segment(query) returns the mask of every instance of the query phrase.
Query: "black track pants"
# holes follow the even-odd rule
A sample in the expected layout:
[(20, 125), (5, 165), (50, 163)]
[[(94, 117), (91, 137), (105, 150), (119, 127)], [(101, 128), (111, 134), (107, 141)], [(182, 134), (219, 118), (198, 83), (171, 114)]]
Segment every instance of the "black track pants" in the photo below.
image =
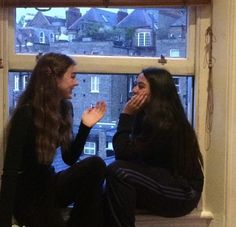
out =
[(190, 187), (186, 181), (180, 178), (173, 177), (168, 170), (162, 168), (147, 166), (149, 165), (118, 160), (108, 166), (107, 175), (106, 191), (105, 198), (106, 204), (105, 208), (106, 212), (107, 227), (135, 227), (135, 212), (136, 208), (148, 210), (148, 211), (164, 217), (175, 217), (182, 216), (192, 211), (196, 207), (200, 197), (199, 193), (198, 193)]

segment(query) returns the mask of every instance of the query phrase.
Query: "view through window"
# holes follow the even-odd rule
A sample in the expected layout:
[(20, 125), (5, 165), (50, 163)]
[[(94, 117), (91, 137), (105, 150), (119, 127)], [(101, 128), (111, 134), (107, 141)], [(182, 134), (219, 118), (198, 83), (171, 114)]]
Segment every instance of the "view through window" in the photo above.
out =
[[(13, 50), (9, 52), (11, 65), (8, 79), (9, 91), (9, 113), (12, 113), (20, 95), (27, 85), (31, 70), (25, 61), (21, 61), (20, 70), (18, 70), (19, 57), (23, 58), (28, 55), (35, 62), (35, 55), (48, 52), (59, 52), (73, 56), (76, 62), (80, 65), (79, 57), (87, 56), (100, 57), (99, 62), (100, 66), (104, 61), (101, 57), (121, 57), (116, 60), (118, 64), (117, 73), (98, 73), (90, 71), (90, 66), (86, 66), (85, 72), (76, 74), (80, 85), (74, 89), (72, 101), (74, 109), (74, 134), (78, 130), (83, 110), (101, 100), (106, 101), (108, 109), (105, 117), (93, 127), (86, 143), (81, 159), (91, 155), (97, 155), (101, 157), (109, 164), (114, 158), (112, 143), (112, 138), (116, 130), (119, 115), (125, 104), (132, 94), (132, 88), (136, 77), (133, 73), (127, 74), (119, 71), (125, 67), (119, 63), (119, 59), (128, 57), (147, 61), (162, 56), (176, 60), (178, 66), (185, 61), (189, 61), (189, 33), (188, 16), (189, 10), (185, 8), (96, 8), (72, 7), (70, 8), (17, 8), (14, 26)], [(183, 74), (173, 77), (188, 119), (192, 124), (193, 118), (193, 94), (194, 80), (193, 71), (186, 72), (186, 67), (181, 66)], [(59, 149), (53, 163), (57, 172), (67, 167), (61, 159)]]
[[(132, 90), (129, 89), (135, 84), (136, 75), (126, 74), (127, 75), (85, 74), (76, 74), (80, 85), (73, 90), (72, 101), (74, 113), (74, 125), (73, 130), (75, 134), (77, 132), (80, 124), (82, 112), (86, 109), (100, 100), (104, 100), (107, 104), (107, 112), (103, 119), (94, 126), (91, 131), (87, 140), (81, 159), (91, 155), (97, 155), (103, 158), (109, 164), (114, 158), (114, 154), (112, 146), (112, 138), (116, 130), (119, 115), (128, 99), (132, 96)], [(23, 91), (30, 76), (30, 72), (9, 72), (9, 98), (8, 96), (9, 103), (9, 113), (12, 113), (19, 97)], [(193, 78), (188, 76), (183, 76), (179, 77), (174, 77), (174, 79), (177, 89), (187, 116), (189, 117), (190, 123), (192, 120), (192, 101), (193, 93), (192, 89), (193, 85)], [(54, 162), (54, 165), (57, 171), (64, 169), (66, 166), (60, 156), (60, 152), (58, 152)], [(91, 91), (91, 82), (95, 76), (99, 77), (102, 82), (99, 85), (98, 92), (95, 93)], [(18, 83), (18, 90), (14, 89), (17, 79)]]
[(33, 53), (55, 51), (59, 51), (68, 54), (97, 55), (128, 56), (161, 56), (177, 58), (182, 58), (186, 57), (187, 16), (187, 12), (186, 8), (145, 8), (127, 9), (123, 8), (119, 9), (111, 8), (74, 8), (49, 8), (48, 10), (37, 8), (17, 8), (16, 13), (15, 42), (15, 49), (16, 53)]

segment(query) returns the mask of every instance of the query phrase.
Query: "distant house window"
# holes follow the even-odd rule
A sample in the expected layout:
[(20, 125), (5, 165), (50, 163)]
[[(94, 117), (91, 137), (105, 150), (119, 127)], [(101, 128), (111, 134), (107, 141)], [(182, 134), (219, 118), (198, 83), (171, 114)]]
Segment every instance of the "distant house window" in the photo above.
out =
[(14, 91), (19, 91), (19, 79), (20, 79), (19, 75), (15, 75), (14, 78)]
[(97, 76), (92, 76), (91, 79), (91, 92), (98, 93), (99, 91), (99, 77)]
[(133, 88), (133, 78), (131, 77), (130, 76), (128, 86), (129, 88), (128, 89), (129, 93), (131, 93)]
[(27, 75), (23, 75), (22, 80), (22, 89), (23, 91), (26, 87), (28, 82), (29, 76)]
[(45, 36), (44, 32), (40, 32), (39, 37), (39, 42), (41, 43), (45, 43)]
[(176, 58), (175, 57), (177, 58), (180, 57), (180, 53), (179, 49), (170, 49), (170, 57)]
[(175, 84), (178, 94), (180, 94), (180, 82), (179, 78), (173, 78)]
[(106, 149), (108, 149), (113, 150), (113, 146), (112, 142), (107, 142), (107, 146)]
[(50, 40), (52, 43), (55, 42), (55, 37), (53, 33), (51, 33), (50, 36)]
[(149, 32), (139, 32), (138, 35), (137, 39), (138, 38), (137, 42), (139, 47), (146, 46), (151, 46), (151, 33)]
[(91, 155), (95, 155), (96, 153), (96, 143), (94, 142), (86, 142), (85, 146), (84, 147), (84, 154)]

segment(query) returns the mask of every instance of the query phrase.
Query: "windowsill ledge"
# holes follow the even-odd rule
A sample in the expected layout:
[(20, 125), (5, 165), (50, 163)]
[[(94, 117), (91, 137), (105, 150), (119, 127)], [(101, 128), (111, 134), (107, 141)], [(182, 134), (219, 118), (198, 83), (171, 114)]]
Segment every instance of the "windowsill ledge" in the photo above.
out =
[(137, 214), (136, 217), (136, 227), (154, 227), (158, 226), (167, 227), (180, 227), (178, 226), (185, 227), (190, 227), (188, 226), (197, 227), (205, 227), (209, 226), (213, 218), (213, 214), (211, 212), (207, 211), (202, 211), (194, 210), (194, 211), (187, 215), (182, 217), (174, 218), (166, 218), (154, 215), (148, 214)]
[[(135, 226), (138, 227), (155, 227), (159, 226), (164, 227), (180, 227), (178, 226), (185, 227), (190, 227), (188, 226), (195, 227), (208, 227), (213, 219), (213, 214), (209, 211), (202, 211), (194, 210), (194, 211), (187, 215), (182, 217), (174, 218), (166, 218), (151, 214), (145, 213), (138, 213), (136, 216), (136, 221)], [(69, 207), (69, 209), (65, 209), (63, 210), (63, 214), (65, 217), (65, 219), (68, 218), (68, 213), (70, 209)], [(14, 224), (12, 227), (18, 227), (20, 226)]]

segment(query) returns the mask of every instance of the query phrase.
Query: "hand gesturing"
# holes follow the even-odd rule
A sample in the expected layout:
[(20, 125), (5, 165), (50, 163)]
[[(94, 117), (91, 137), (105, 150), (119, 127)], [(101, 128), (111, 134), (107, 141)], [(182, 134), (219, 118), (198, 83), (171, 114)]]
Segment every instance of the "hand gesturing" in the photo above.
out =
[(82, 115), (82, 120), (83, 124), (84, 124), (89, 127), (93, 127), (98, 121), (100, 121), (105, 114), (106, 110), (106, 103), (103, 101), (96, 103), (95, 107), (91, 107), (85, 110)]

